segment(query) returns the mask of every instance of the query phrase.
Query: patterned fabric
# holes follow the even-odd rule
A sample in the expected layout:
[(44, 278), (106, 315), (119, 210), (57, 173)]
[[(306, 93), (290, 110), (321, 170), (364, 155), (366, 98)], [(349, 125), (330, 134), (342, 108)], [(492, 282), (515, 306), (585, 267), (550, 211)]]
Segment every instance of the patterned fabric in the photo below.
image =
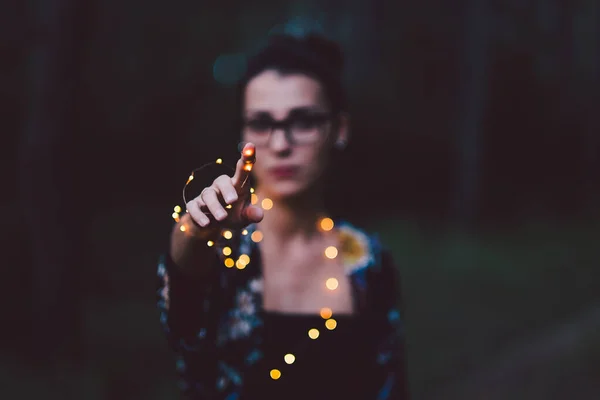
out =
[[(188, 398), (236, 400), (244, 387), (244, 373), (262, 358), (261, 335), (262, 280), (258, 247), (250, 238), (257, 228), (252, 224), (243, 232), (238, 233), (232, 238), (216, 244), (215, 261), (219, 264), (211, 278), (212, 283), (206, 291), (200, 291), (198, 287), (208, 287), (188, 277), (181, 276), (168, 255), (162, 255), (158, 267), (159, 286), (158, 293), (158, 307), (160, 311), (160, 321), (170, 343), (178, 356), (177, 366), (181, 388)], [(409, 399), (404, 368), (404, 335), (402, 315), (397, 305), (400, 293), (397, 289), (396, 269), (389, 252), (383, 250), (376, 236), (370, 236), (345, 221), (335, 221), (341, 240), (340, 253), (350, 280), (357, 314), (368, 315), (375, 321), (373, 331), (379, 345), (377, 353), (372, 355), (377, 362), (381, 379), (378, 392), (373, 394), (372, 399)], [(244, 269), (225, 268), (222, 249), (226, 246), (234, 251), (229, 257), (236, 259), (243, 254), (249, 255), (250, 261)]]

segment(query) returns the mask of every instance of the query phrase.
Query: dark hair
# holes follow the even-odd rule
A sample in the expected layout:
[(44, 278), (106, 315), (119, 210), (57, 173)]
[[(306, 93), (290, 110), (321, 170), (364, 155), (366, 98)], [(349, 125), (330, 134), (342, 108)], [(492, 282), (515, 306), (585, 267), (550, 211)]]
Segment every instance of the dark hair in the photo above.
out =
[(244, 92), (249, 81), (266, 70), (271, 69), (283, 74), (300, 73), (311, 77), (319, 81), (322, 86), (333, 113), (335, 114), (346, 110), (345, 96), (342, 85), (342, 77), (344, 60), (340, 47), (332, 41), (322, 36), (314, 34), (303, 37), (298, 37), (282, 34), (270, 36), (266, 46), (256, 53), (248, 58), (246, 72), (238, 84), (237, 92), (239, 104), (241, 111), (244, 100)]

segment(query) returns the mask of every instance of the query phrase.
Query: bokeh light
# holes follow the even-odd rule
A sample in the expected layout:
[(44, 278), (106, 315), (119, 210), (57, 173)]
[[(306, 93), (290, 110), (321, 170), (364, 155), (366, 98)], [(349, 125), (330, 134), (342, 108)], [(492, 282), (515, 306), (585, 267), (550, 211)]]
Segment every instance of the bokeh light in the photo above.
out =
[(281, 371), (280, 371), (277, 369), (272, 369), (270, 372), (270, 377), (274, 380), (278, 380), (281, 376)]
[(325, 249), (325, 254), (329, 259), (333, 259), (337, 257), (338, 253), (338, 251), (336, 247), (334, 246), (330, 246)]
[(251, 236), (251, 240), (256, 243), (259, 243), (263, 238), (263, 233), (257, 230), (253, 232)]
[(329, 319), (325, 321), (325, 325), (327, 329), (332, 330), (336, 328), (337, 324), (337, 323), (335, 319)]
[(325, 307), (320, 310), (320, 315), (323, 319), (327, 319), (331, 318), (332, 314), (332, 312), (331, 308), (327, 307)]
[(334, 290), (338, 288), (339, 284), (338, 280), (335, 278), (328, 278), (326, 282), (326, 287), (330, 290)]
[(295, 356), (293, 354), (289, 353), (284, 356), (284, 360), (287, 364), (291, 364), (295, 362)]
[(273, 207), (273, 203), (271, 199), (267, 198), (266, 198), (262, 200), (261, 205), (264, 210), (269, 210)]

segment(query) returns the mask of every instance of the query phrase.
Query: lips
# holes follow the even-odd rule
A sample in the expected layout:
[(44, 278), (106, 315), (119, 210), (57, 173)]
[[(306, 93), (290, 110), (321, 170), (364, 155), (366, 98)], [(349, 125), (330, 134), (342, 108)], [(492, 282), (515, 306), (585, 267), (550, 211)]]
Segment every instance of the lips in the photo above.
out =
[(282, 167), (278, 167), (272, 168), (270, 169), (270, 173), (274, 176), (278, 178), (288, 178), (293, 177), (297, 174), (299, 169), (298, 167), (288, 166), (280, 166)]

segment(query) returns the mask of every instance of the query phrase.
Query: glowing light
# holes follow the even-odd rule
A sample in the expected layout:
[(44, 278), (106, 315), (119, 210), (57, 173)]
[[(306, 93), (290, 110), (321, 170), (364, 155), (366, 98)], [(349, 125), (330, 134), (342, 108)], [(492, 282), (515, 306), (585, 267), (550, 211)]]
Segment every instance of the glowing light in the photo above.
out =
[(313, 340), (318, 338), (320, 333), (319, 334), (319, 330), (315, 328), (313, 328), (308, 331), (308, 336)]
[(232, 232), (227, 230), (223, 232), (223, 237), (226, 239), (231, 239), (232, 237)]
[(326, 248), (325, 253), (326, 257), (330, 259), (333, 259), (337, 257), (338, 253), (338, 251), (336, 247), (334, 246), (330, 246)]
[(263, 240), (263, 236), (262, 232), (258, 231), (254, 231), (251, 236), (251, 240), (256, 243), (258, 243)]
[(188, 178), (188, 182), (194, 179), (194, 176), (192, 175), (191, 174)]
[(258, 203), (258, 196), (256, 194), (252, 193), (251, 196), (251, 204), (254, 205)]
[(332, 219), (330, 218), (322, 218), (320, 222), (320, 226), (323, 231), (329, 231), (333, 229), (334, 225), (334, 223)]
[(252, 169), (252, 163), (246, 163), (243, 168), (245, 171), (250, 172)]
[(266, 198), (262, 200), (261, 205), (264, 210), (269, 210), (273, 207), (273, 203), (271, 199), (267, 198)]
[(331, 308), (325, 307), (320, 310), (320, 315), (322, 318), (327, 320), (327, 319), (331, 318), (332, 314), (332, 312)]
[(229, 203), (228, 206), (227, 204), (225, 208), (227, 209), (231, 209), (232, 207), (231, 203), (230, 205)]
[(227, 268), (231, 268), (233, 267), (235, 263), (233, 259), (231, 258), (226, 258), (224, 262), (224, 263)]
[(246, 267), (246, 264), (245, 264), (238, 259), (235, 264), (237, 269), (242, 270)]
[(222, 162), (223, 162), (221, 158), (218, 158), (216, 161), (217, 164), (222, 164)]
[(289, 365), (293, 364), (295, 360), (295, 356), (293, 354), (289, 353), (287, 354), (285, 354), (284, 359), (285, 362)]
[(179, 218), (179, 214), (176, 212), (175, 212), (172, 214), (172, 218), (175, 219)]
[(229, 256), (232, 252), (231, 248), (227, 247), (224, 247), (222, 250), (222, 251), (225, 256)]
[(248, 156), (248, 157), (253, 155), (253, 149), (251, 148), (244, 150), (244, 155)]
[(274, 380), (278, 380), (281, 376), (281, 372), (277, 369), (272, 369), (270, 372), (270, 377)]
[(255, 189), (254, 188), (250, 188), (250, 193), (254, 193), (255, 191)]
[(245, 228), (242, 232), (242, 236), (243, 234), (244, 236), (248, 234), (248, 230), (246, 229)]
[(214, 242), (209, 240), (207, 243), (207, 245), (208, 247), (212, 247), (214, 244)]
[(338, 288), (339, 284), (338, 280), (335, 278), (328, 278), (326, 282), (326, 287), (330, 290), (334, 290)]
[(185, 225), (181, 225), (180, 227), (180, 231), (185, 232), (187, 229)]
[(182, 209), (181, 208), (180, 206), (175, 206), (174, 208), (174, 212), (176, 213), (180, 213)]
[(325, 321), (325, 325), (328, 330), (332, 330), (336, 328), (337, 324), (336, 320), (334, 319), (328, 319)]
[(245, 265), (246, 265), (250, 263), (250, 257), (246, 254), (241, 254), (239, 257), (239, 261)]

